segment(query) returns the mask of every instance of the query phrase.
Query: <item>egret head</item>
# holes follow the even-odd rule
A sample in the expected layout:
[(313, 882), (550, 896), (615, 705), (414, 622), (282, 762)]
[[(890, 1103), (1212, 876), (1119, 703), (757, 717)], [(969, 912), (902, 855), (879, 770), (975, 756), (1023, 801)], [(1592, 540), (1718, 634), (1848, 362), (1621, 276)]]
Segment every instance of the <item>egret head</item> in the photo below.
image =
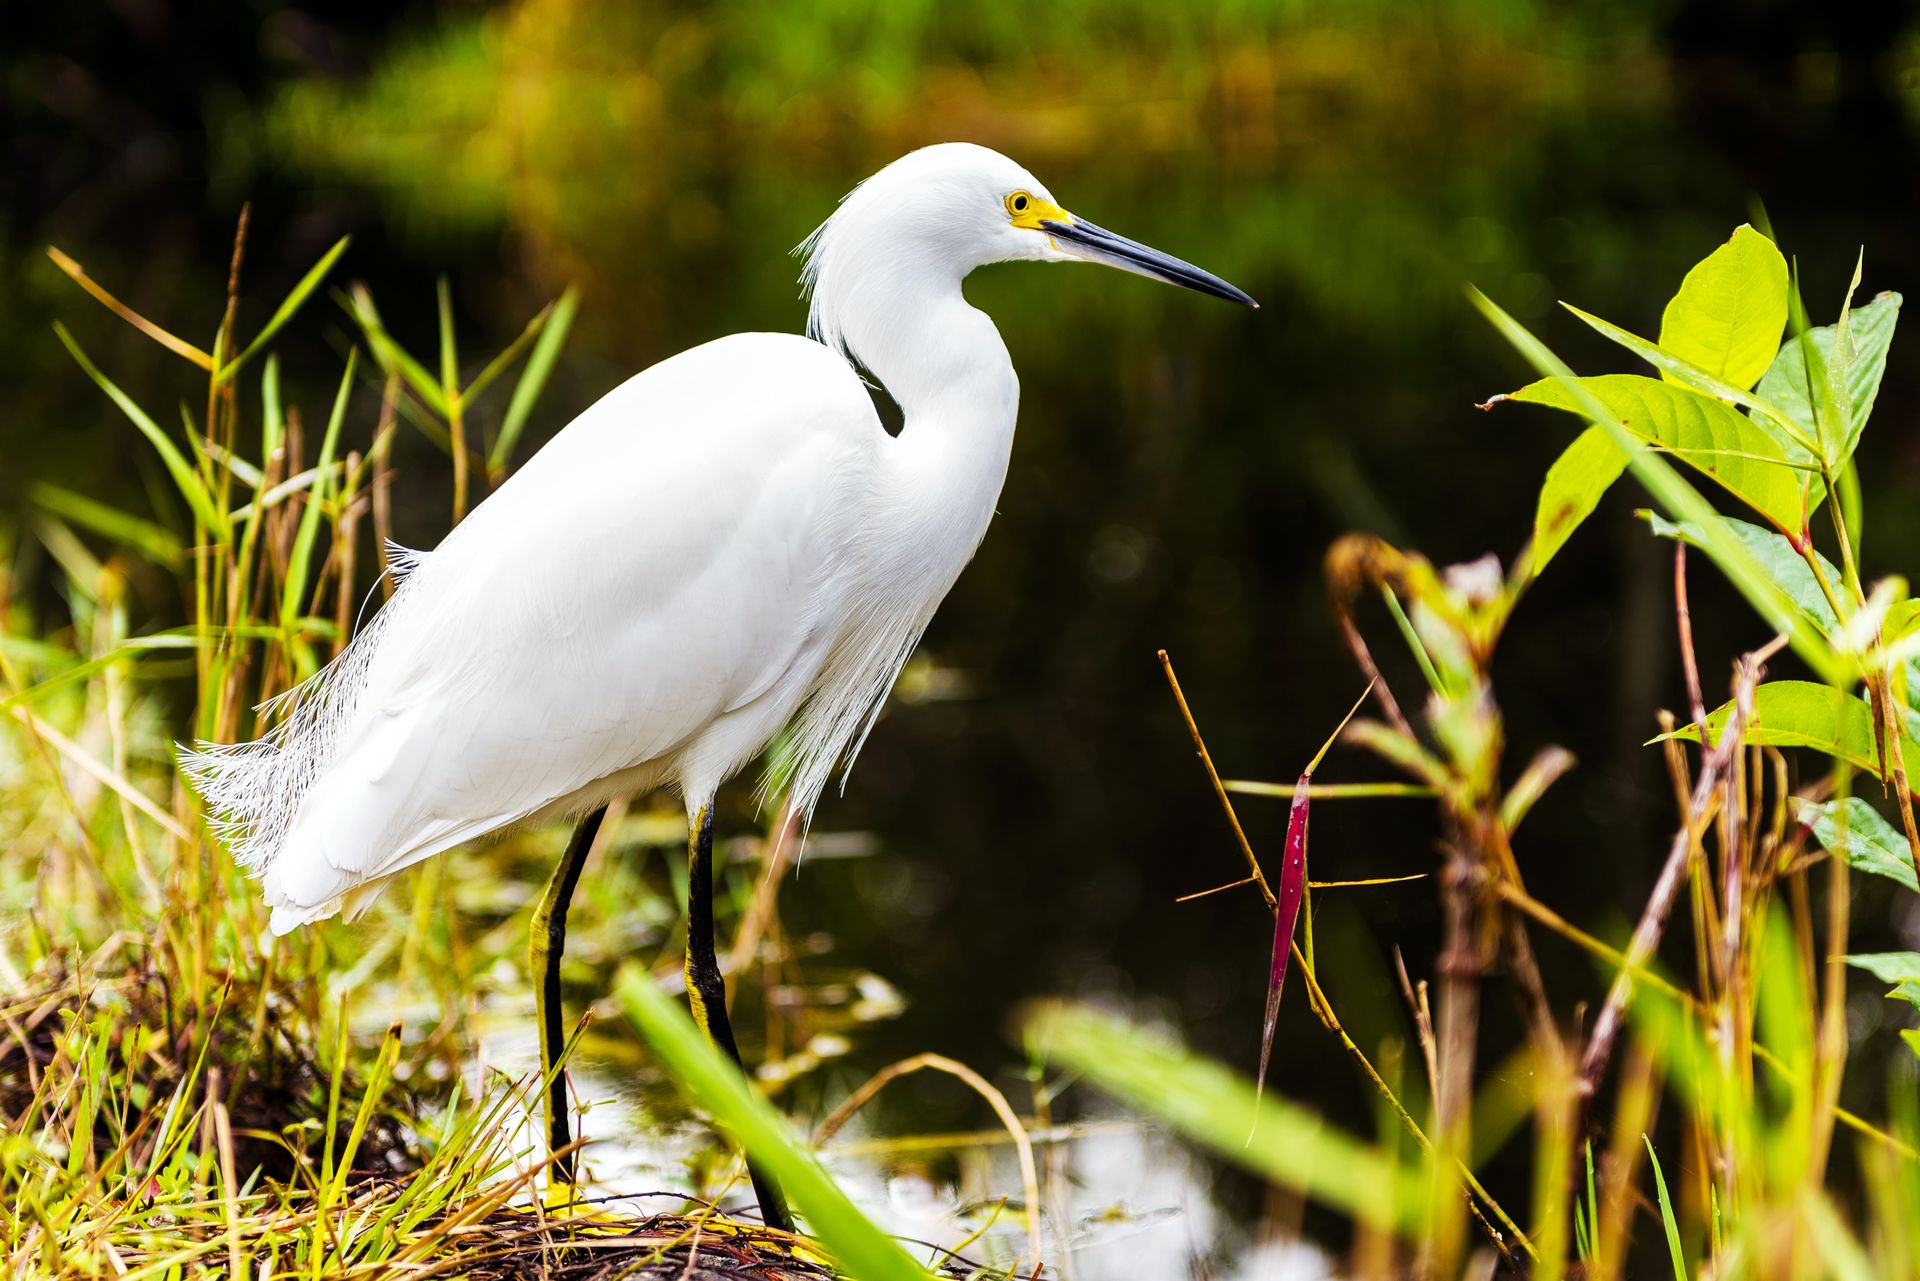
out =
[(913, 296), (921, 285), (954, 286), (977, 266), (1006, 261), (1093, 261), (1251, 307), (1259, 305), (1235, 286), (1182, 260), (1110, 232), (1067, 211), (1031, 173), (1002, 154), (975, 144), (949, 143), (921, 148), (891, 163), (854, 189), (800, 248), (806, 259), (801, 279), (811, 298), (809, 333), (844, 351), (850, 347), (847, 323), (857, 316), (873, 324), (890, 325), (898, 312), (921, 303)]

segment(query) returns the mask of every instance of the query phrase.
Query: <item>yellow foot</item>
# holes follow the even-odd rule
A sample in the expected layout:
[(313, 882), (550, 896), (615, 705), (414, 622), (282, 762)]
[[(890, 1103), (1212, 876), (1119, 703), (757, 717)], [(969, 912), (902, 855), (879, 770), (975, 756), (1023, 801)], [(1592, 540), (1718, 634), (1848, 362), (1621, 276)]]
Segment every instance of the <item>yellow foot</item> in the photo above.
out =
[(586, 1208), (581, 1199), (579, 1185), (550, 1177), (546, 1182), (541, 1199), (542, 1206), (550, 1214), (576, 1215)]

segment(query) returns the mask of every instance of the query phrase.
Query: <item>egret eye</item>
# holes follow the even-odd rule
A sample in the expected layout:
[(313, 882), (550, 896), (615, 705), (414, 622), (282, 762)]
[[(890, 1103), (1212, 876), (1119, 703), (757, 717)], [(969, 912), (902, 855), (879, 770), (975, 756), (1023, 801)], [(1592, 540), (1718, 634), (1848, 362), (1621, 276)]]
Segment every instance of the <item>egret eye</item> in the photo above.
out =
[(1009, 194), (1006, 200), (1006, 205), (1010, 213), (1017, 216), (1024, 214), (1031, 208), (1033, 201), (1029, 193), (1023, 190)]

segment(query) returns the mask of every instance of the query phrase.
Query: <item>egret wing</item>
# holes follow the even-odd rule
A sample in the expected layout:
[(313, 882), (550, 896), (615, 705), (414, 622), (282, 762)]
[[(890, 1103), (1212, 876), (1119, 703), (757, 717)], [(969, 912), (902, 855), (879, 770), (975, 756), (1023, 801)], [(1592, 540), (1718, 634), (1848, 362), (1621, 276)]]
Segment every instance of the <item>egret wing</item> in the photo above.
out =
[(265, 876), (268, 902), (289, 908), (324, 909), (357, 884), (388, 876), (421, 858), (543, 812), (613, 777), (667, 766), (713, 724), (750, 708), (769, 727), (743, 749), (749, 754), (799, 705), (839, 618), (839, 563), (856, 525), (881, 428), (863, 389), (845, 364), (817, 344), (783, 335), (741, 335), (694, 349), (632, 379), (580, 416), (415, 568), (372, 629), (360, 690)]

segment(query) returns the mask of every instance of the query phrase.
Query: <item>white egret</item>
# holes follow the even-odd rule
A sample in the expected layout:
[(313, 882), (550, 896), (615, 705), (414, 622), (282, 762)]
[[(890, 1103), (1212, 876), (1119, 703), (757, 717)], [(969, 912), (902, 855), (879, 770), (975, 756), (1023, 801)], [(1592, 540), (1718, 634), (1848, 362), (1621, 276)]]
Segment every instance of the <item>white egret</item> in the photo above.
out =
[[(690, 825), (687, 986), (693, 1011), (715, 1043), (738, 1062), (712, 936), (712, 806), (717, 788), (791, 726), (789, 762), (768, 783), (806, 815), (835, 769), (850, 764), (901, 666), (986, 531), (1007, 473), (1019, 385), (998, 330), (963, 297), (962, 281), (977, 266), (1008, 260), (1099, 262), (1253, 307), (1253, 299), (1221, 279), (1067, 213), (1023, 167), (983, 146), (945, 143), (910, 153), (860, 184), (804, 244), (809, 337), (755, 332), (720, 338), (663, 361), (614, 389), (565, 428), (430, 552), (407, 555), (395, 594), (327, 670), (292, 693), (265, 739), (184, 752), (183, 763), (241, 862), (259, 877), (275, 934), (342, 912), (357, 914), (404, 868), (508, 826), (584, 814), (535, 915), (531, 947), (543, 1062), (550, 1069), (562, 1043), (558, 977), (568, 903), (608, 801), (672, 784), (682, 796)], [(897, 437), (884, 429), (857, 367), (881, 383), (905, 414)], [(556, 1079), (547, 1107), (553, 1147), (569, 1142), (564, 1085)], [(789, 1223), (778, 1189), (754, 1173), (766, 1221)]]

